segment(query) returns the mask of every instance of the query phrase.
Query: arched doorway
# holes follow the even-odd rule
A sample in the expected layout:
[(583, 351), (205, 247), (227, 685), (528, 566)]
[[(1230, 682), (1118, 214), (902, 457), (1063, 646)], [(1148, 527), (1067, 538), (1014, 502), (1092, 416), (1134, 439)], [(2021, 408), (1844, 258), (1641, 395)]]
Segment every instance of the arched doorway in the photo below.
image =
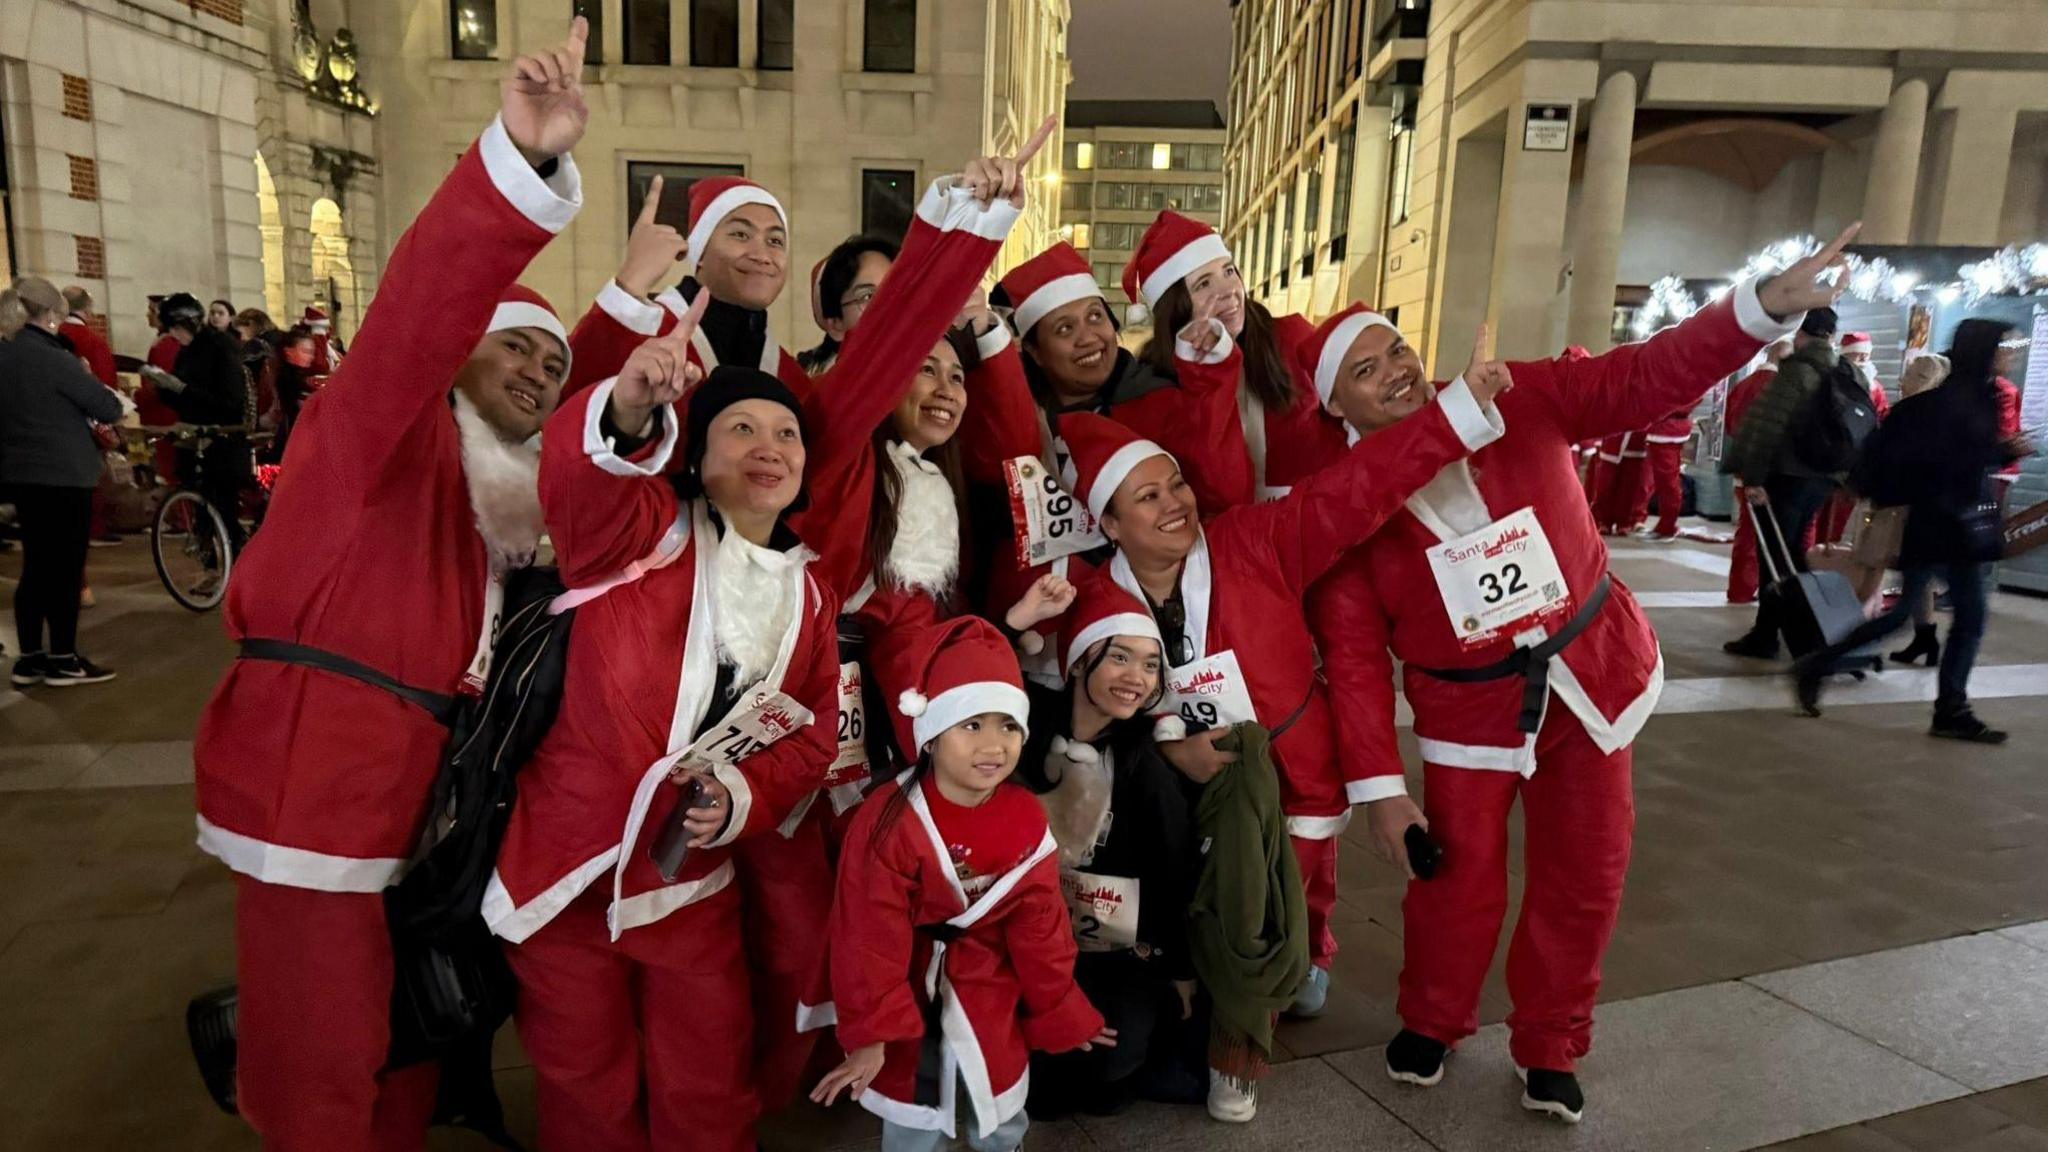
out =
[(312, 269), (315, 291), (320, 303), (328, 308), (338, 335), (350, 330), (362, 319), (356, 296), (356, 285), (340, 208), (332, 199), (322, 198), (313, 203), (309, 229), (312, 241)]
[(263, 155), (259, 152), (254, 156), (259, 204), (265, 308), (275, 322), (288, 327), (292, 320), (288, 311), (287, 282), (282, 217), (275, 185)]

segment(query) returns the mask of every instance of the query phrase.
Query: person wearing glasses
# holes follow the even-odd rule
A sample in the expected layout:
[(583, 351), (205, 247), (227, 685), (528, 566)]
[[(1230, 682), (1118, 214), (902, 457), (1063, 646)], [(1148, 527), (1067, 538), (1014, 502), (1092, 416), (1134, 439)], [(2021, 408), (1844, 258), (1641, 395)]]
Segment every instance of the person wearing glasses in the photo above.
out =
[(899, 245), (883, 237), (861, 234), (841, 242), (819, 265), (812, 280), (812, 309), (814, 321), (825, 335), (818, 345), (798, 355), (799, 364), (814, 377), (830, 370), (848, 336), (858, 324), (879, 291), (882, 282), (899, 253)]
[[(1508, 960), (1510, 1050), (1526, 1081), (1523, 1107), (1576, 1123), (1585, 1105), (1574, 1070), (1588, 1049), (1602, 956), (1618, 913), (1632, 836), (1631, 743), (1657, 703), (1664, 671), (1655, 633), (1628, 590), (1608, 572), (1608, 559), (1573, 466), (1573, 445), (1643, 425), (1698, 398), (1842, 291), (1820, 280), (1856, 232), (1853, 226), (1827, 248), (1761, 285), (1746, 284), (1678, 326), (1599, 356), (1513, 363), (1500, 369), (1518, 385), (1499, 404), (1508, 431), (1491, 445), (1438, 471), (1388, 524), (1326, 577), (1312, 605), (1350, 801), (1365, 804), (1373, 849), (1411, 878), (1404, 906), (1404, 964), (1397, 1007), (1404, 1026), (1385, 1051), (1391, 1078), (1426, 1087), (1441, 1080), (1447, 1051), (1475, 1030), (1478, 999), (1507, 905), (1508, 813), (1519, 797), (1525, 817), (1525, 901)], [(1418, 355), (1391, 321), (1358, 305), (1325, 321), (1303, 356), (1322, 401), (1363, 448), (1426, 417), (1434, 389)], [(1399, 658), (1425, 770), (1426, 812), (1409, 799), (1395, 730), (1394, 659)], [(1408, 846), (1412, 828), (1432, 839), (1442, 859), (1419, 881)]]
[[(1159, 628), (1167, 661), (1167, 693), (1154, 727), (1163, 754), (1187, 779), (1203, 785), (1235, 757), (1214, 742), (1236, 723), (1257, 723), (1270, 731), (1289, 834), (1301, 865), (1309, 913), (1311, 970), (1295, 1002), (1315, 1006), (1325, 997), (1336, 942), (1329, 923), (1336, 901), (1336, 839), (1349, 820), (1329, 715), (1303, 604), (1310, 587), (1348, 551), (1364, 541), (1437, 471), (1501, 435), (1491, 399), (1509, 383), (1505, 371), (1477, 354), (1464, 377), (1393, 437), (1348, 451), (1337, 464), (1306, 478), (1278, 501), (1238, 505), (1206, 524), (1178, 461), (1158, 445), (1109, 418), (1082, 411), (1061, 416), (1060, 429), (1073, 451), (1078, 488), (1115, 552), (1089, 579), (1112, 581), (1145, 605)], [(1182, 340), (1215, 343), (1225, 337), (1221, 323), (1211, 318), (1208, 333), (1185, 332)]]

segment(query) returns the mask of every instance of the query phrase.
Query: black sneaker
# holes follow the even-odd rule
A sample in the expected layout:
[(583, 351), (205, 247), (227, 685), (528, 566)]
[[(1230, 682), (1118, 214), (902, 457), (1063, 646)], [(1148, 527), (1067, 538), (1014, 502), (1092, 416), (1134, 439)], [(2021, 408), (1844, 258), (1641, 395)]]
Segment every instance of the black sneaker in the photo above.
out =
[(1758, 636), (1754, 634), (1746, 634), (1736, 640), (1725, 643), (1722, 649), (1727, 654), (1741, 657), (1757, 659), (1775, 659), (1779, 653), (1779, 647), (1775, 638)]
[(1795, 676), (1795, 701), (1801, 712), (1808, 717), (1818, 717), (1822, 715), (1821, 702), (1823, 679), (1820, 675), (1803, 671)]
[(1947, 716), (1936, 714), (1929, 732), (1931, 736), (1990, 745), (2003, 745), (2008, 739), (2008, 732), (1991, 728), (1968, 710)]
[(21, 654), (15, 663), (10, 676), (11, 683), (17, 687), (25, 687), (43, 684), (47, 678), (48, 668), (48, 658), (43, 652)]
[(1521, 1103), (1526, 1110), (1548, 1115), (1568, 1124), (1579, 1124), (1584, 1110), (1584, 1097), (1574, 1074), (1546, 1069), (1523, 1069), (1518, 1066), (1517, 1073), (1525, 1085)]
[(112, 680), (117, 675), (113, 671), (99, 667), (78, 654), (64, 657), (50, 657), (46, 665), (44, 683), (52, 687), (58, 687), (100, 683)]
[(1404, 1028), (1388, 1045), (1385, 1054), (1387, 1071), (1391, 1080), (1431, 1088), (1442, 1080), (1448, 1047), (1440, 1042)]

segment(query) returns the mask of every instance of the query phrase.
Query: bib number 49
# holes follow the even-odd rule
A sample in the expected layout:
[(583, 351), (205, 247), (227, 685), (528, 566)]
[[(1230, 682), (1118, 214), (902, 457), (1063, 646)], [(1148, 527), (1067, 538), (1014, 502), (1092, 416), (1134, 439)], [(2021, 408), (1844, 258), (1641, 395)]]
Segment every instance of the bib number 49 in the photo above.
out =
[(1219, 720), (1219, 710), (1213, 702), (1205, 701), (1183, 701), (1179, 709), (1179, 713), (1184, 723), (1192, 729), (1198, 727), (1204, 729), (1216, 727)]

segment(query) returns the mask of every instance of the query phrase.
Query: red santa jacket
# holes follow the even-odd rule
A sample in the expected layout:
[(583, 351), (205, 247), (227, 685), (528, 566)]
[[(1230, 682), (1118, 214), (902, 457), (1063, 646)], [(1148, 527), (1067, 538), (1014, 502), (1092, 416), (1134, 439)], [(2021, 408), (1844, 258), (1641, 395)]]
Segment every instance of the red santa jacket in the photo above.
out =
[[(593, 384), (616, 376), (633, 350), (644, 340), (670, 332), (689, 306), (677, 288), (669, 288), (651, 302), (630, 295), (613, 280), (608, 281), (571, 333), (572, 371), (564, 391), (565, 400)], [(794, 357), (779, 345), (771, 329), (764, 336), (761, 360), (755, 367), (777, 377), (801, 399), (809, 399), (815, 386)], [(692, 360), (707, 371), (719, 363), (708, 339), (700, 330), (693, 342)]]
[(778, 574), (794, 604), (773, 669), (761, 682), (741, 688), (735, 710), (779, 690), (811, 714), (784, 716), (776, 737), (731, 763), (718, 759), (710, 770), (732, 795), (731, 818), (713, 846), (692, 851), (674, 883), (664, 883), (647, 852), (683, 793), (665, 780), (708, 720), (707, 737), (718, 734), (721, 718), (711, 714), (717, 669), (713, 560), (720, 538), (704, 499), (682, 503), (663, 473), (680, 439), (673, 410), (663, 414), (665, 437), (632, 460), (619, 457), (598, 427), (614, 383), (608, 381), (573, 398), (551, 418), (543, 438), (541, 496), (564, 582), (578, 589), (602, 584), (638, 563), (639, 577), (615, 584), (577, 609), (559, 715), (520, 778), (520, 791), (482, 910), (494, 933), (516, 942), (527, 938), (594, 882), (611, 882), (613, 933), (658, 920), (725, 888), (735, 877), (728, 847), (742, 837), (773, 835), (821, 785), (833, 754), (837, 716), (836, 600), (808, 571), (812, 553), (797, 544)]
[[(1312, 605), (1351, 798), (1360, 803), (1406, 792), (1394, 730), (1393, 658), (1406, 663), (1403, 682), (1425, 761), (1450, 766), (1533, 773), (1535, 736), (1517, 730), (1524, 681), (1513, 677), (1478, 683), (1451, 683), (1419, 670), (1484, 666), (1507, 657), (1517, 644), (1507, 629), (1468, 648), (1455, 637), (1426, 554), (1430, 549), (1524, 508), (1532, 508), (1557, 560), (1570, 599), (1546, 617), (1515, 623), (1516, 632), (1536, 624), (1554, 632), (1570, 619), (1608, 572), (1608, 557), (1572, 467), (1571, 445), (1646, 424), (1660, 414), (1697, 400), (1716, 380), (1740, 368), (1760, 347), (1797, 327), (1776, 322), (1764, 312), (1751, 285), (1643, 343), (1626, 345), (1599, 357), (1513, 363), (1514, 388), (1497, 400), (1507, 434), (1437, 477), (1318, 587)], [(1605, 752), (1630, 744), (1656, 705), (1664, 674), (1654, 630), (1618, 577), (1602, 609), (1580, 636), (1549, 662), (1549, 685)]]
[(1693, 429), (1692, 413), (1694, 405), (1688, 404), (1666, 414), (1649, 425), (1644, 436), (1646, 443), (1684, 444), (1690, 440)]
[(116, 364), (111, 348), (99, 333), (74, 313), (63, 321), (61, 335), (70, 342), (73, 349), (86, 364), (94, 377), (109, 388), (116, 388), (118, 383)]
[[(1314, 334), (1314, 325), (1296, 314), (1273, 317), (1273, 331), (1283, 363), (1289, 366), (1296, 399), (1286, 410), (1269, 410), (1244, 387), (1242, 356), (1232, 359), (1221, 374), (1181, 371), (1182, 391), (1190, 393), (1191, 405), (1177, 413), (1162, 444), (1180, 460), (1203, 512), (1214, 515), (1239, 504), (1277, 498), (1329, 460), (1341, 455), (1346, 445), (1340, 431), (1333, 440), (1311, 380), (1302, 377), (1297, 364), (1296, 347)], [(1178, 356), (1183, 366), (1192, 358)]]
[[(1994, 376), (1994, 383), (1998, 390), (2000, 401), (2000, 431), (2002, 439), (2010, 439), (2020, 436), (2024, 430), (2022, 424), (2022, 394), (2020, 388), (2007, 378)], [(2016, 461), (1994, 474), (2010, 482), (2019, 475), (2020, 463)]]
[[(489, 561), (469, 498), (449, 391), (453, 377), (472, 354), (504, 290), (581, 206), (580, 176), (567, 156), (545, 182), (521, 157), (500, 123), (493, 123), (453, 170), (392, 252), (356, 353), (304, 410), (263, 526), (237, 564), (224, 615), (230, 637), (290, 641), (344, 656), (404, 684), (437, 693), (455, 693), (484, 633)], [(201, 716), (195, 747), (200, 846), (236, 870), (266, 882), (337, 891), (376, 891), (395, 881), (416, 848), (447, 731), (419, 707), (357, 680), (301, 666), (244, 659), (233, 664)]]
[[(1351, 449), (1338, 463), (1307, 478), (1277, 501), (1239, 505), (1204, 525), (1201, 538), (1183, 566), (1180, 585), (1186, 616), (1185, 634), (1196, 662), (1232, 652), (1259, 724), (1279, 732), (1272, 748), (1286, 778), (1335, 770), (1339, 764), (1328, 702), (1316, 666), (1316, 652), (1303, 606), (1309, 590), (1344, 554), (1369, 538), (1426, 480), (1499, 434), (1498, 420), (1483, 412), (1460, 383), (1412, 418)], [(1348, 814), (1342, 802), (1321, 804), (1288, 797), (1289, 834), (1307, 839), (1326, 839), (1342, 831)], [(1146, 596), (1122, 552), (1093, 578), (1114, 580), (1143, 603)]]
[[(855, 817), (842, 852), (831, 928), (833, 997), (838, 1009), (837, 1040), (849, 1052), (878, 1042), (886, 1045), (884, 1069), (859, 1097), (864, 1108), (895, 1125), (955, 1135), (956, 1088), (965, 1082), (977, 1133), (984, 1136), (1025, 1107), (1029, 1052), (1069, 1050), (1094, 1038), (1104, 1021), (1074, 981), (1075, 944), (1058, 877), (1056, 847), (1037, 799), (1018, 785), (1004, 784), (986, 803), (1003, 807), (1005, 817), (1041, 831), (1036, 851), (970, 902), (919, 785), (903, 790), (901, 781), (883, 785)], [(940, 1100), (920, 1103), (914, 1089), (928, 1006), (936, 1002), (941, 1022)], [(962, 933), (943, 945), (929, 930), (945, 924)]]

